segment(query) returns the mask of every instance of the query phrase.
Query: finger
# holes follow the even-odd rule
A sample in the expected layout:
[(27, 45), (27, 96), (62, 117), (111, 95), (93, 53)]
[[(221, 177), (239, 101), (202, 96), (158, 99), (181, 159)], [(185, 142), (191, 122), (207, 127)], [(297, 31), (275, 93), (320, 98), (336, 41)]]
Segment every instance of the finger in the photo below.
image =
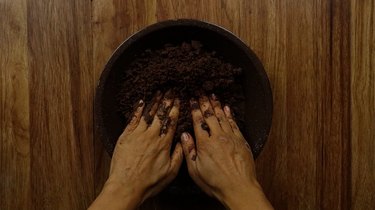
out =
[(210, 189), (200, 178), (197, 174), (198, 174), (197, 168), (196, 166), (197, 152), (194, 141), (192, 137), (189, 133), (185, 132), (181, 135), (181, 140), (183, 151), (186, 161), (188, 169), (188, 171), (191, 177), (198, 186), (205, 192), (210, 196), (212, 196), (211, 190)]
[(191, 99), (190, 102), (191, 111), (193, 123), (194, 131), (196, 138), (197, 136), (197, 141), (199, 141), (203, 138), (207, 138), (209, 137), (207, 124), (205, 122), (203, 118), (203, 116), (198, 103), (195, 99)]
[(175, 148), (173, 152), (171, 157), (170, 168), (169, 172), (166, 177), (166, 178), (158, 182), (156, 186), (153, 188), (150, 196), (156, 195), (157, 194), (164, 189), (167, 185), (173, 181), (177, 175), (183, 161), (183, 151), (182, 147), (180, 143), (177, 143)]
[(233, 120), (233, 116), (230, 107), (226, 105), (225, 107), (224, 105), (224, 112), (232, 129), (234, 133), (240, 136), (242, 136), (242, 134), (239, 129), (239, 128), (236, 123), (234, 119)]
[(141, 100), (137, 103), (137, 105), (129, 123), (128, 124), (125, 129), (124, 132), (126, 134), (133, 132), (137, 127), (141, 118), (144, 106), (144, 102), (145, 101)]
[(182, 147), (180, 143), (177, 143), (171, 157), (171, 173), (170, 173), (171, 178), (170, 176), (171, 182), (177, 175), (183, 160), (183, 155), (184, 155)]
[(171, 143), (174, 136), (176, 130), (179, 113), (180, 103), (179, 99), (175, 99), (173, 103), (173, 106), (170, 112), (169, 113), (168, 120), (164, 120), (160, 131), (161, 135), (161, 136), (165, 136), (166, 140), (170, 143)]
[(199, 98), (199, 102), (201, 111), (203, 114), (204, 119), (208, 126), (210, 130), (211, 134), (213, 133), (211, 132), (216, 132), (222, 129), (214, 113), (209, 100), (207, 96), (203, 96)]
[(233, 132), (228, 120), (221, 106), (221, 104), (219, 100), (217, 98), (215, 94), (212, 94), (210, 100), (211, 106), (212, 106), (216, 117), (222, 128), (225, 132)]
[(162, 97), (162, 95), (160, 91), (157, 91), (154, 96), (150, 103), (144, 108), (143, 114), (139, 123), (137, 130), (144, 131), (147, 129), (147, 128), (151, 123), (153, 119), (157, 109), (160, 101)]
[(181, 140), (183, 151), (188, 167), (189, 171), (191, 170), (195, 170), (195, 161), (197, 157), (197, 154), (195, 145), (194, 141), (192, 137), (189, 133), (185, 132), (181, 134)]
[(149, 132), (159, 135), (161, 135), (161, 129), (163, 126), (168, 127), (170, 121), (169, 117), (169, 113), (172, 108), (174, 99), (174, 95), (173, 91), (170, 90), (165, 93), (163, 98), (160, 104), (159, 105), (155, 115), (151, 124), (148, 129), (151, 131)]

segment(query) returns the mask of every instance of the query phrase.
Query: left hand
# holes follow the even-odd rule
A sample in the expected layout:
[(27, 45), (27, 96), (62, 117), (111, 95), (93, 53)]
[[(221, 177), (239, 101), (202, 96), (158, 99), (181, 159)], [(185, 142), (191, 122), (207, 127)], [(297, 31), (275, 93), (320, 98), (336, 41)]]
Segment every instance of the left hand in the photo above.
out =
[[(177, 175), (183, 159), (183, 151), (179, 142), (176, 146), (174, 152), (170, 156), (170, 151), (179, 113), (179, 100), (174, 98), (170, 92), (167, 92), (162, 100), (162, 94), (158, 93), (154, 98), (153, 103), (146, 108), (145, 113), (142, 115), (145, 106), (142, 100), (139, 103), (131, 120), (119, 138), (113, 154), (110, 170), (110, 174), (102, 192), (102, 194), (108, 193), (117, 194), (116, 196), (123, 196), (121, 200), (127, 206), (121, 206), (125, 209), (134, 209), (148, 198), (157, 194), (169, 184)], [(153, 121), (149, 126), (147, 122), (149, 118)]]

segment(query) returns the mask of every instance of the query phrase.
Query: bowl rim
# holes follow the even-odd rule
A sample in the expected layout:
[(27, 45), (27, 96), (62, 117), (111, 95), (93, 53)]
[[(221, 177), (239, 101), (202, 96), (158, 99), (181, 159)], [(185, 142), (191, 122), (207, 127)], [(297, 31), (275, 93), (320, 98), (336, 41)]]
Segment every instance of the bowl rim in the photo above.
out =
[(266, 112), (270, 113), (266, 120), (270, 122), (266, 129), (266, 137), (262, 140), (260, 145), (255, 145), (260, 153), (256, 154), (253, 154), (255, 159), (260, 154), (268, 139), (269, 134), (271, 130), (273, 117), (273, 96), (270, 82), (262, 63), (255, 53), (251, 50), (249, 46), (243, 42), (240, 38), (227, 29), (214, 23), (195, 19), (170, 19), (151, 24), (137, 31), (124, 40), (113, 52), (107, 61), (96, 85), (94, 99), (94, 140), (102, 142), (107, 153), (112, 157), (113, 150), (110, 140), (104, 127), (103, 115), (101, 107), (101, 101), (102, 103), (104, 85), (114, 64), (117, 60), (128, 47), (142, 37), (153, 32), (170, 27), (183, 26), (191, 26), (210, 30), (220, 34), (220, 35), (225, 37), (232, 42), (242, 50), (252, 62), (261, 79), (260, 83), (265, 93)]

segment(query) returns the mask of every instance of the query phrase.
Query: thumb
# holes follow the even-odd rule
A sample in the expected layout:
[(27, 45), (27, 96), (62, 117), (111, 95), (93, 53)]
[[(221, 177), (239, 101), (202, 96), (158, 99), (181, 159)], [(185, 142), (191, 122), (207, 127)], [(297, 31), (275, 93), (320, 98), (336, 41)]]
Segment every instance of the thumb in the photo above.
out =
[(173, 179), (177, 176), (179, 170), (183, 160), (183, 151), (182, 147), (180, 143), (177, 143), (174, 150), (172, 155), (171, 158), (171, 171)]
[(205, 192), (209, 195), (212, 196), (212, 194), (210, 190), (206, 184), (197, 176), (198, 173), (196, 165), (197, 152), (194, 141), (192, 137), (189, 133), (185, 132), (181, 135), (181, 140), (183, 149), (185, 156), (189, 173), (191, 177), (198, 186)]
[(181, 135), (182, 149), (183, 147), (183, 149), (188, 168), (189, 173), (191, 177), (198, 186), (205, 192), (210, 196), (214, 196), (213, 195), (210, 189), (206, 183), (198, 176), (197, 175), (198, 173), (196, 165), (197, 152), (194, 141), (192, 137), (189, 133), (185, 132)]
[(173, 181), (177, 175), (183, 160), (183, 152), (182, 147), (180, 143), (177, 143), (171, 157), (170, 168), (169, 172), (166, 178), (159, 182), (158, 182), (156, 186), (152, 188), (151, 189), (146, 196), (146, 198), (148, 198), (155, 195), (164, 189), (167, 185)]
[(195, 167), (192, 167), (195, 162), (197, 155), (196, 149), (194, 141), (192, 137), (189, 133), (185, 132), (181, 135), (181, 141), (183, 150), (188, 167), (189, 171), (193, 169)]

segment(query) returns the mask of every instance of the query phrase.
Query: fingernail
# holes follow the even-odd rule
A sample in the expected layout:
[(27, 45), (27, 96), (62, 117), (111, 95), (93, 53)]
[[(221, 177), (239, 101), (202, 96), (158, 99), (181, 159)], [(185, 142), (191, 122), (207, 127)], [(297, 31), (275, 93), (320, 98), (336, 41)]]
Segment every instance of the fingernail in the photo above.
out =
[(180, 101), (177, 97), (174, 101), (174, 106), (179, 106), (180, 105)]
[(227, 105), (225, 107), (224, 105), (224, 110), (229, 116), (230, 112), (230, 109), (228, 105)]
[(199, 105), (197, 101), (195, 99), (191, 99), (190, 101), (191, 107), (191, 109), (195, 110), (199, 109)]
[(213, 93), (211, 95), (211, 99), (216, 101), (217, 100), (217, 96)]
[(173, 99), (174, 97), (174, 90), (173, 89), (169, 89), (164, 95), (164, 99)]
[(209, 100), (207, 96), (204, 95), (200, 97), (199, 100), (201, 103), (204, 102), (208, 102)]
[(159, 90), (157, 90), (156, 95), (156, 96), (160, 96), (161, 95), (161, 91)]
[(183, 134), (182, 132), (181, 139), (186, 142), (187, 140), (188, 142), (189, 137), (187, 133), (184, 132)]
[(141, 106), (142, 108), (144, 104), (144, 102), (141, 98), (139, 101), (134, 103), (133, 107), (134, 111), (136, 111), (140, 110)]
[(142, 99), (140, 100), (139, 101), (138, 107), (139, 105), (139, 107), (143, 106), (144, 102)]
[(162, 92), (160, 90), (157, 90), (156, 93), (154, 93), (152, 100), (154, 103), (160, 96), (161, 98)]

